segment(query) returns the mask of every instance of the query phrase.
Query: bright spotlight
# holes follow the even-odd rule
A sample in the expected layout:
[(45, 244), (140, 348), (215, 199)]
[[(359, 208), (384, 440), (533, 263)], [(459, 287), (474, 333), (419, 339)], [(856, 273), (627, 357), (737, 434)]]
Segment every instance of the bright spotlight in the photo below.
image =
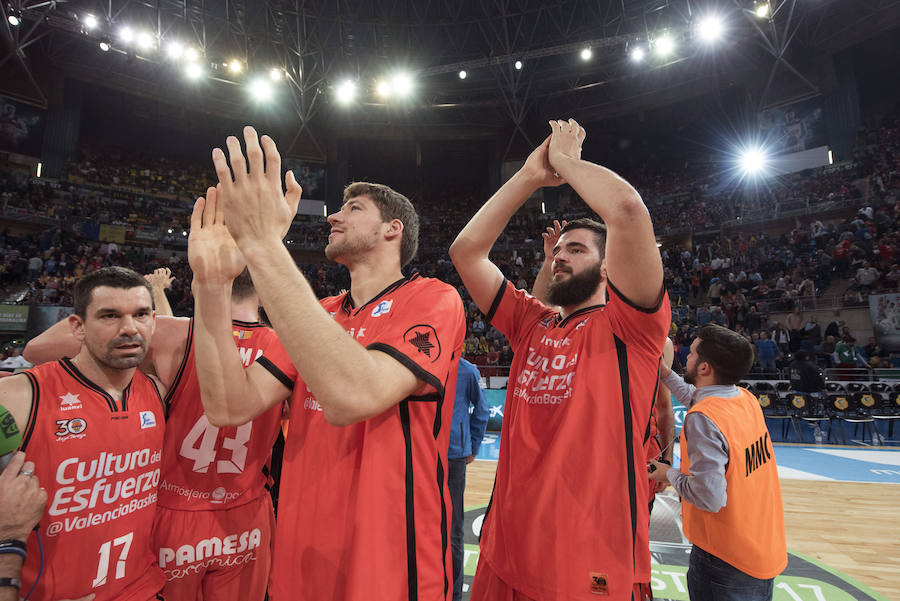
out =
[(379, 80), (376, 85), (376, 92), (380, 97), (385, 98), (389, 98), (392, 94), (392, 88), (389, 82), (385, 80)]
[(645, 51), (641, 46), (636, 46), (631, 50), (630, 55), (631, 60), (637, 63), (642, 62), (645, 57)]
[(166, 55), (172, 60), (177, 60), (181, 58), (184, 53), (184, 48), (182, 44), (178, 41), (173, 40), (167, 44), (166, 49)]
[(142, 32), (137, 35), (136, 41), (138, 48), (142, 50), (150, 50), (154, 45), (154, 38), (150, 33), (146, 32)]
[(229, 69), (232, 73), (237, 74), (241, 72), (243, 67), (242, 63), (236, 59), (232, 59), (228, 64)]
[(191, 47), (184, 48), (184, 57), (187, 61), (192, 62), (199, 60), (199, 52), (195, 48)]
[(355, 100), (357, 92), (357, 86), (355, 81), (347, 79), (338, 84), (336, 91), (336, 99), (338, 103), (345, 106), (350, 104)]
[(282, 70), (278, 68), (270, 68), (269, 75), (270, 79), (274, 81), (279, 81), (282, 76)]
[(91, 30), (98, 26), (98, 21), (96, 17), (91, 14), (87, 14), (84, 18), (83, 22), (86, 29)]
[(251, 96), (256, 100), (260, 102), (266, 102), (272, 99), (273, 93), (273, 89), (270, 82), (264, 78), (257, 78), (250, 83), (249, 91)]
[(592, 49), (589, 47), (585, 47), (587, 48), (582, 49), (580, 53), (580, 56), (582, 60), (587, 61), (591, 59), (593, 55)]
[(757, 147), (752, 147), (744, 150), (739, 156), (739, 160), (741, 169), (744, 174), (749, 176), (761, 174), (765, 169), (768, 163), (768, 158), (763, 150)]
[(670, 35), (666, 34), (656, 40), (654, 44), (657, 54), (662, 57), (666, 57), (672, 53), (675, 47), (675, 43), (673, 39)]
[(134, 39), (134, 34), (131, 28), (127, 26), (123, 26), (119, 31), (119, 36), (123, 43), (127, 44), (131, 43)]
[(108, 52), (110, 50), (111, 46), (110, 41), (106, 38), (105, 38), (100, 41), (99, 45), (100, 49), (104, 52)]
[(8, 21), (11, 26), (16, 27), (20, 25), (21, 21), (21, 19), (19, 15), (15, 13), (12, 13), (8, 15)]
[(757, 1), (754, 7), (754, 12), (757, 17), (761, 18), (765, 18), (769, 15), (770, 11), (770, 5), (768, 1)]
[(467, 72), (464, 70), (460, 70), (458, 75), (460, 79), (466, 79), (467, 77)]
[(700, 20), (697, 27), (697, 33), (702, 42), (709, 43), (716, 42), (721, 38), (724, 32), (724, 25), (721, 19), (716, 16), (707, 16)]
[(521, 60), (517, 60), (516, 62), (515, 60), (514, 66), (516, 70), (521, 70), (523, 66), (523, 64)]
[(193, 80), (197, 80), (201, 78), (204, 74), (204, 70), (202, 66), (198, 63), (188, 63), (185, 68), (185, 74), (188, 79)]
[(391, 87), (398, 97), (405, 97), (411, 95), (413, 84), (412, 79), (409, 74), (403, 73), (399, 73), (392, 78)]

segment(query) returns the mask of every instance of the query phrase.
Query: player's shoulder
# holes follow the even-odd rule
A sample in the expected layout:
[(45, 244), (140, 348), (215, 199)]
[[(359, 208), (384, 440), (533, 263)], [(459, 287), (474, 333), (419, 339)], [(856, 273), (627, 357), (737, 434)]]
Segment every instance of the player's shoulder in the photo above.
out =
[(413, 274), (407, 280), (406, 284), (397, 290), (405, 290), (407, 294), (414, 294), (418, 298), (423, 294), (427, 294), (441, 297), (448, 301), (462, 303), (458, 290), (453, 286), (443, 281), (436, 278), (426, 277), (419, 274)]

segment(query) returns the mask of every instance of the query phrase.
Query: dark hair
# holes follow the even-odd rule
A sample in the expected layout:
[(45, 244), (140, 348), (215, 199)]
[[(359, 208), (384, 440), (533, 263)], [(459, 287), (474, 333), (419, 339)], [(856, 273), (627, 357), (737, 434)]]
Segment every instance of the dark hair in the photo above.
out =
[(606, 226), (599, 222), (589, 218), (580, 218), (568, 222), (560, 231), (561, 234), (576, 229), (587, 229), (594, 233), (595, 239), (598, 246), (599, 253), (601, 258), (605, 257), (606, 231)]
[(152, 288), (145, 278), (133, 270), (122, 267), (115, 266), (102, 268), (85, 275), (76, 282), (73, 295), (74, 299), (74, 313), (82, 319), (86, 319), (86, 311), (92, 299), (94, 289), (103, 286), (121, 289), (127, 289), (139, 287), (144, 287), (150, 295), (152, 300)]
[(388, 222), (394, 219), (400, 220), (403, 225), (401, 244), (401, 267), (407, 265), (415, 256), (418, 248), (419, 228), (419, 218), (417, 212), (408, 198), (385, 185), (365, 182), (355, 182), (344, 188), (343, 203), (354, 197), (363, 196), (370, 198), (379, 209), (383, 222)]
[(698, 361), (708, 362), (715, 372), (715, 384), (720, 385), (729, 385), (736, 384), (748, 373), (754, 362), (754, 353), (751, 344), (741, 335), (727, 328), (712, 324), (707, 324), (700, 328), (698, 332), (699, 343), (696, 348)]
[(809, 357), (808, 353), (804, 350), (798, 350), (794, 352), (794, 359), (800, 361), (806, 361)]
[(241, 273), (233, 280), (232, 289), (232, 298), (235, 300), (242, 300), (247, 298), (256, 294), (255, 287), (249, 271), (249, 267), (245, 267)]

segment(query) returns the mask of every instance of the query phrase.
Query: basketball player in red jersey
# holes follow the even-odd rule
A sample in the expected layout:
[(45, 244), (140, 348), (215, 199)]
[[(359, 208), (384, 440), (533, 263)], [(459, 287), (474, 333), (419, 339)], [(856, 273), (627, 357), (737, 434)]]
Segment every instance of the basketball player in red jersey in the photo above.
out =
[[(659, 361), (671, 315), (662, 283), (662, 267), (648, 211), (635, 190), (611, 171), (580, 159), (584, 131), (574, 120), (551, 122), (552, 135), (529, 156), (524, 166), (486, 203), (460, 233), (449, 254), (472, 297), (496, 328), (506, 335), (516, 352), (511, 370), (495, 489), (482, 529), (481, 553), (471, 596), (472, 601), (590, 599), (603, 595), (615, 601), (646, 598), (650, 591), (635, 582), (650, 582), (649, 550), (646, 538), (648, 483), (643, 442), (656, 388)], [(489, 258), (490, 249), (514, 213), (537, 188), (568, 182), (607, 225), (605, 229), (592, 219), (568, 222), (552, 252), (554, 257), (548, 300), (562, 309), (557, 313), (507, 281)], [(609, 302), (601, 297), (602, 261), (607, 260)]]
[[(90, 273), (77, 282), (74, 294), (75, 314), (67, 318), (73, 334), (82, 345), (74, 358), (41, 365), (18, 375), (0, 381), (0, 403), (10, 411), (23, 435), (23, 446), (48, 494), (48, 503), (37, 532), (29, 538), (21, 589), (23, 597), (37, 583), (31, 599), (93, 598), (97, 601), (145, 601), (156, 599), (166, 580), (151, 548), (151, 527), (156, 507), (165, 423), (163, 399), (167, 391), (157, 378), (136, 371), (147, 352), (154, 329), (154, 315), (150, 288), (139, 274), (125, 268), (109, 267)], [(39, 550), (38, 535), (44, 546)]]
[[(210, 424), (203, 411), (195, 367), (192, 319), (161, 315), (157, 317), (157, 330), (142, 369), (156, 373), (168, 388), (168, 414), (153, 545), (167, 578), (164, 594), (167, 601), (192, 601), (213, 596), (225, 599), (264, 599), (270, 572), (274, 514), (266, 486), (271, 453), (280, 425), (281, 409), (278, 405), (242, 426), (219, 428)], [(259, 300), (247, 269), (235, 279), (232, 289), (232, 331), (244, 365), (270, 354), (284, 354), (273, 330), (259, 323)], [(81, 345), (57, 325), (29, 343), (25, 353), (41, 363), (77, 350)], [(152, 285), (157, 306), (165, 306), (163, 286), (157, 286), (159, 273), (145, 276)]]
[[(295, 380), (284, 458), (270, 598), (276, 601), (384, 599), (448, 600), (452, 594), (452, 563), (449, 546), (450, 497), (447, 487), (446, 461), (457, 368), (465, 330), (462, 302), (455, 288), (434, 279), (402, 275), (401, 268), (413, 258), (418, 244), (418, 217), (408, 199), (384, 185), (359, 183), (347, 187), (342, 208), (328, 218), (332, 227), (325, 256), (348, 267), (352, 281), (349, 293), (319, 301), (280, 240), (284, 225), (292, 220), (301, 191), (290, 173), (287, 178), (287, 201), (280, 182), (280, 158), (272, 140), (245, 128), (249, 172), (237, 138), (228, 138), (230, 166), (219, 149), (213, 155), (220, 184), (195, 206), (188, 254), (194, 274), (197, 363), (204, 405), (212, 423), (240, 423), (267, 409), (288, 391), (285, 381)], [(264, 306), (289, 355), (242, 370), (228, 327), (227, 287), (236, 270), (230, 246), (236, 244), (247, 261)]]
[[(644, 433), (644, 444), (647, 460), (664, 461), (671, 465), (672, 459), (674, 435), (674, 418), (670, 390), (662, 383), (660, 374), (649, 423)], [(558, 242), (562, 228), (566, 226), (567, 221), (554, 220), (553, 225), (546, 228), (546, 232), (542, 233), (544, 250), (544, 260), (536, 277), (532, 293), (536, 299), (549, 306), (551, 305), (547, 297), (552, 272), (553, 250)], [(651, 478), (649, 482), (648, 518), (652, 512), (656, 494), (665, 489), (665, 485), (655, 481)], [(598, 296), (605, 302), (607, 297), (606, 290), (607, 273), (605, 260), (601, 265), (601, 278), (598, 288)], [(662, 364), (670, 366), (674, 356), (673, 346), (670, 339), (666, 338), (663, 353)], [(639, 529), (636, 535), (637, 544), (649, 544), (649, 529)], [(642, 586), (643, 596), (652, 596), (649, 582), (636, 583)], [(637, 566), (635, 573), (647, 573), (641, 566)], [(641, 553), (640, 557), (647, 558), (646, 554)], [(551, 306), (555, 311), (560, 307)]]

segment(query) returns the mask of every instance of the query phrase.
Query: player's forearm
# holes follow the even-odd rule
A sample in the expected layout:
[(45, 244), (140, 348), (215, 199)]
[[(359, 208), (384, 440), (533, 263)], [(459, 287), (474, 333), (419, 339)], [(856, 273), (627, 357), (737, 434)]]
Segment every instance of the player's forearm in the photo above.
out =
[[(0, 578), (20, 578), (23, 560), (17, 555), (13, 554), (4, 554), (0, 556)], [(19, 597), (19, 591), (13, 587), (0, 587), (0, 601), (18, 601)]]
[(551, 155), (551, 163), (557, 171), (601, 218), (607, 226), (606, 257), (609, 280), (626, 299), (640, 307), (655, 308), (662, 290), (663, 276), (662, 264), (649, 213), (637, 191), (626, 181), (610, 170), (587, 161), (570, 157), (555, 157)]
[(672, 461), (673, 453), (673, 444), (675, 436), (675, 423), (673, 410), (671, 400), (671, 394), (666, 386), (660, 383), (656, 401), (657, 421), (663, 458), (670, 462)]
[(254, 417), (257, 405), (255, 401), (256, 393), (248, 379), (233, 337), (231, 319), (231, 286), (213, 283), (205, 284), (195, 281), (192, 286), (195, 302), (194, 333), (194, 352), (196, 369), (204, 410), (210, 422), (215, 426), (238, 425), (245, 423)]
[(167, 297), (164, 287), (155, 285), (152, 285), (151, 287), (153, 302), (154, 300), (155, 311), (158, 316), (175, 316)]
[(480, 258), (486, 258), (489, 254), (490, 250), (505, 228), (509, 220), (539, 186), (521, 170), (512, 177), (485, 203), (460, 232), (450, 248), (450, 256), (454, 263)]
[(280, 241), (255, 246), (254, 252), (245, 252), (253, 281), (263, 306), (290, 358), (308, 388), (315, 396), (329, 421), (337, 425), (345, 425), (375, 415), (391, 392), (391, 383), (373, 384), (382, 380), (379, 367), (375, 357), (352, 337), (322, 308), (304, 275), (299, 271), (289, 253)]
[(547, 288), (551, 278), (552, 270), (552, 260), (549, 258), (545, 258), (536, 277), (532, 291), (532, 295), (544, 304), (549, 304), (546, 297), (547, 293)]
[(81, 344), (73, 335), (67, 318), (58, 322), (28, 342), (23, 352), (25, 359), (31, 363), (36, 365), (60, 359), (65, 356), (74, 357), (81, 350)]
[(628, 182), (612, 171), (602, 166), (580, 159), (567, 157), (554, 159), (553, 166), (561, 177), (565, 179), (597, 215), (601, 217), (608, 228), (619, 227), (628, 227), (636, 216), (645, 215), (649, 218), (647, 211), (639, 194)]

